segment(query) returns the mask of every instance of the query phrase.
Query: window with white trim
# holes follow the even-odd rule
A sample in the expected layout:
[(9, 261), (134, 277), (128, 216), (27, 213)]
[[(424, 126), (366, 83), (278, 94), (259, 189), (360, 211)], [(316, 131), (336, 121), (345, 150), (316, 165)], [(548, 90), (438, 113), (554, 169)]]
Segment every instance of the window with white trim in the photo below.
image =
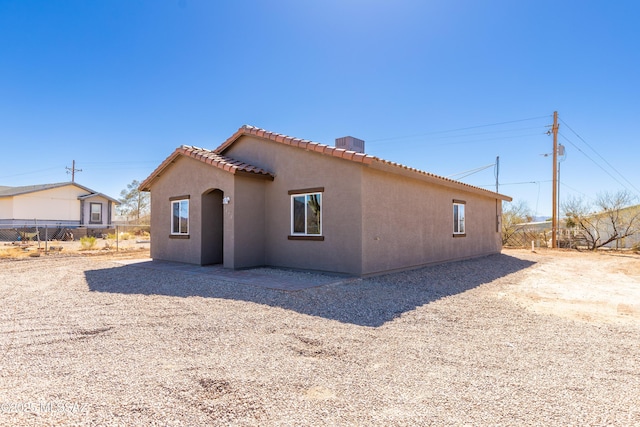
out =
[(101, 223), (102, 221), (102, 203), (90, 203), (90, 223)]
[(465, 227), (465, 202), (461, 201), (454, 200), (453, 205), (453, 236), (462, 236), (466, 234)]
[(322, 235), (322, 192), (291, 194), (291, 234), (295, 236), (318, 236)]
[(171, 221), (171, 235), (189, 235), (189, 199), (182, 199), (178, 200), (171, 200), (171, 210), (172, 214)]

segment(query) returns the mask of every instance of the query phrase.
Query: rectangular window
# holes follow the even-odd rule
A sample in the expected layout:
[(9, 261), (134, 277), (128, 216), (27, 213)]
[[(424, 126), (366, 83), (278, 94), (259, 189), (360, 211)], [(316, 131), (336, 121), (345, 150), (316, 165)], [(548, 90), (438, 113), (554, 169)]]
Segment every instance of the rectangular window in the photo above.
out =
[(320, 236), (322, 233), (322, 193), (309, 193), (305, 194), (295, 194), (291, 195), (291, 234), (303, 236)]
[(454, 200), (453, 207), (453, 236), (464, 236), (466, 232), (465, 229), (465, 202), (461, 201)]
[(171, 223), (171, 235), (189, 235), (189, 199), (184, 199), (182, 200), (177, 200), (171, 201), (172, 218)]
[(102, 204), (100, 203), (90, 203), (90, 223), (101, 223), (102, 221)]

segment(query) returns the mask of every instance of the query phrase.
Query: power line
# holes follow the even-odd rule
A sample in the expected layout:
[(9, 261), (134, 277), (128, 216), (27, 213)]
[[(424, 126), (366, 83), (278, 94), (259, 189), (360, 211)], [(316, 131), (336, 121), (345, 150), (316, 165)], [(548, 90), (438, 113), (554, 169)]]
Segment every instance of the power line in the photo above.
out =
[(366, 142), (372, 142), (387, 141), (392, 140), (413, 138), (432, 135), (437, 134), (461, 131), (486, 127), (497, 126), (501, 125), (521, 122), (535, 120), (549, 117), (546, 114), (545, 116), (541, 116), (509, 121), (487, 124), (460, 128), (440, 131), (436, 131), (418, 134), (409, 135), (375, 139), (370, 139)]
[(60, 168), (58, 167), (54, 167), (50, 168), (42, 169), (39, 170), (15, 174), (10, 175), (0, 176), (0, 179), (9, 178), (26, 175), (36, 174), (42, 172), (50, 171), (51, 170), (56, 170)]
[[(601, 165), (592, 158), (577, 146), (574, 142), (570, 140), (564, 135), (560, 133), (560, 137), (561, 136), (567, 141), (575, 148), (586, 157), (613, 179), (615, 181), (627, 190), (629, 191), (628, 187), (623, 183), (621, 182), (613, 175)], [(640, 191), (636, 190), (639, 195)], [(635, 189), (633, 185), (631, 186)]]
[[(637, 194), (640, 194), (640, 190), (623, 175), (610, 163), (601, 155), (583, 138), (564, 121), (565, 120), (560, 119), (560, 121), (584, 143), (588, 147), (603, 161), (637, 192)], [(627, 187), (623, 185), (625, 188)]]
[[(508, 183), (500, 183), (500, 186), (515, 185), (533, 184), (546, 183), (552, 182), (552, 180), (544, 180), (540, 181), (527, 181)], [(480, 185), (476, 185), (479, 187), (494, 187), (496, 183), (491, 183), (493, 184)]]
[[(485, 132), (462, 133), (458, 134), (450, 135), (442, 135), (428, 138), (429, 140), (444, 139), (448, 139), (455, 138), (476, 136), (483, 135), (491, 135), (501, 133), (512, 132), (527, 131), (525, 130), (540, 129), (542, 126), (535, 126), (533, 127), (522, 127), (496, 130)], [(426, 135), (419, 135), (415, 136), (411, 136), (392, 138), (387, 139), (402, 139), (421, 138)], [(370, 142), (383, 141), (379, 139), (377, 140), (369, 140), (366, 142)], [(441, 133), (445, 133), (449, 131), (442, 131), (440, 132), (436, 132), (433, 134)]]
[[(524, 138), (541, 135), (546, 133), (529, 133), (531, 134), (518, 135), (514, 135), (499, 137), (491, 138), (475, 139), (462, 141), (448, 142), (444, 143), (434, 144), (429, 143), (429, 147), (440, 147), (456, 145), (471, 144), (475, 143), (492, 141), (507, 140), (511, 140), (519, 138)], [(423, 140), (419, 141), (403, 142), (401, 147), (407, 147), (426, 142)], [(468, 136), (466, 135), (459, 135), (453, 137), (459, 137), (457, 138)]]
[(487, 165), (473, 169), (454, 174), (450, 175), (445, 178), (448, 178), (453, 179), (453, 177), (460, 175), (464, 175), (459, 178), (455, 178), (458, 180), (474, 174), (481, 171), (489, 168), (495, 166), (495, 162), (491, 164)]
[(560, 182), (560, 185), (569, 189), (586, 197), (592, 200), (596, 200), (590, 196), (570, 186), (563, 182)]
[(105, 162), (101, 161), (87, 162), (83, 162), (83, 164), (108, 165), (129, 165), (129, 164), (133, 165), (154, 164), (156, 165), (162, 162), (162, 160), (148, 160), (146, 161), (123, 161)]

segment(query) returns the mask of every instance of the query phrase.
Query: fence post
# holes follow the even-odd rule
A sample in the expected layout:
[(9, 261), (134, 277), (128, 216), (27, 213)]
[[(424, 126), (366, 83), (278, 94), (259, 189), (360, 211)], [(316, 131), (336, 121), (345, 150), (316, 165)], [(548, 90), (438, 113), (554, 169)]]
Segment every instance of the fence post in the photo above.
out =
[(49, 253), (48, 252), (48, 225), (45, 225), (45, 254)]
[(116, 251), (119, 252), (119, 227), (117, 224), (115, 228), (116, 236)]

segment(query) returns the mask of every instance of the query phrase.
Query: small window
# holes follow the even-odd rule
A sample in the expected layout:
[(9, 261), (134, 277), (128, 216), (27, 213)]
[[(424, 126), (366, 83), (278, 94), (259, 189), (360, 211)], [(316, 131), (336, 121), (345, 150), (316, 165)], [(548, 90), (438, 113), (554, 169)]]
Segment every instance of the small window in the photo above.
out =
[(171, 235), (189, 235), (189, 199), (184, 199), (182, 200), (177, 200), (171, 201), (172, 214), (171, 227)]
[(100, 203), (90, 203), (90, 223), (101, 223), (102, 221), (102, 204)]
[(322, 233), (322, 193), (309, 193), (305, 194), (295, 194), (291, 196), (291, 234), (303, 236), (320, 236)]
[(461, 201), (454, 201), (453, 206), (453, 236), (464, 236), (466, 232), (465, 229), (465, 202)]

